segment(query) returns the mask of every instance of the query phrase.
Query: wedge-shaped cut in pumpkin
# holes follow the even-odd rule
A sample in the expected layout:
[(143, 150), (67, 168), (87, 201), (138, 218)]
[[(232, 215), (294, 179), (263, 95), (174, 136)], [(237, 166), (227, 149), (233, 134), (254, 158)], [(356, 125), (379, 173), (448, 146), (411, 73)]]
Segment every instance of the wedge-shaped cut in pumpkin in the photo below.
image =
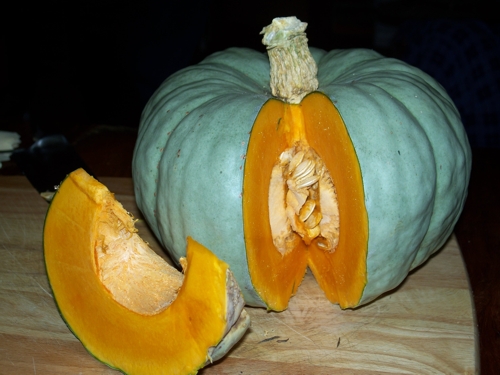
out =
[(80, 169), (69, 175), (60, 186), (48, 210), (44, 230), (44, 251), (47, 273), (60, 314), (75, 335), (92, 355), (109, 366), (130, 374), (191, 374), (207, 364), (222, 357), (244, 333), (249, 325), (249, 317), (243, 308), (244, 302), (239, 288), (227, 264), (193, 239), (188, 238), (187, 259), (181, 259), (184, 275), (168, 264), (139, 237), (132, 218), (106, 187)]
[[(300, 104), (290, 104), (275, 100), (268, 101), (261, 110), (255, 122), (250, 140), (245, 170), (244, 191), (253, 192), (244, 196), (243, 209), (249, 271), (255, 287), (271, 309), (282, 310), (286, 308), (289, 298), (297, 291), (308, 265), (328, 298), (344, 307), (354, 306), (359, 302), (366, 283), (366, 258), (368, 243), (368, 225), (360, 167), (353, 146), (341, 117), (329, 98), (320, 93), (312, 93), (303, 99)], [(331, 144), (338, 145), (332, 149)]]

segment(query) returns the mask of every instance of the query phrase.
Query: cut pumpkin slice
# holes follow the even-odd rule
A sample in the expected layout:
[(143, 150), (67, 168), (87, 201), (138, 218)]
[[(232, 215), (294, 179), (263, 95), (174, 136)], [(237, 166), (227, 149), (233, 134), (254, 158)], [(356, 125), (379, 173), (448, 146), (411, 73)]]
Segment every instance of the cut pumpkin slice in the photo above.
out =
[(228, 265), (199, 243), (189, 237), (187, 248), (187, 259), (180, 260), (184, 270), (184, 274), (171, 266), (151, 249), (138, 235), (133, 219), (105, 186), (90, 176), (80, 168), (69, 175), (60, 186), (48, 210), (44, 228), (44, 252), (47, 274), (60, 314), (70, 329), (92, 355), (109, 366), (129, 374), (192, 374), (207, 364), (220, 358), (242, 337), (249, 325), (249, 317), (243, 308), (243, 297)]

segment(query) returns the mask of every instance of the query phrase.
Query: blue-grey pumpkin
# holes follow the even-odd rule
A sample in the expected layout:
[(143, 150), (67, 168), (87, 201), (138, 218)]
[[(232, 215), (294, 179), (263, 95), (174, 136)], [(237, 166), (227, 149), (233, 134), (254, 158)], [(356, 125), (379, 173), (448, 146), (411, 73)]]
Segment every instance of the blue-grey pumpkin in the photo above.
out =
[[(271, 75), (279, 76), (280, 72), (273, 72), (267, 54), (248, 49), (230, 48), (170, 76), (158, 89), (144, 109), (133, 159), (133, 175), (137, 202), (148, 223), (173, 259), (184, 257), (187, 236), (191, 236), (230, 264), (248, 304), (282, 311), (299, 286), (307, 267), (311, 269), (328, 299), (344, 308), (366, 303), (400, 284), (411, 270), (421, 264), (447, 241), (461, 212), (466, 196), (471, 164), (470, 147), (457, 110), (442, 86), (419, 69), (369, 50), (362, 49), (325, 51), (311, 48), (302, 52), (311, 54), (317, 66), (317, 84), (294, 101), (280, 96), (280, 91), (270, 87)], [(313, 164), (314, 168), (299, 179), (297, 169)], [(294, 54), (281, 70), (292, 71)], [(303, 217), (316, 219), (316, 227), (309, 228)]]

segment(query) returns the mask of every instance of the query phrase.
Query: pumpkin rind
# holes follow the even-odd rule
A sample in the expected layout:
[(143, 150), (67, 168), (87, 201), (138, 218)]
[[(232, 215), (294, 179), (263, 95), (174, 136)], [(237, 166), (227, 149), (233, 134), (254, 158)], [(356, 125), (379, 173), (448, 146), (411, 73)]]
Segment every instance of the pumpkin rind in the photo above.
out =
[[(109, 366), (130, 374), (148, 374), (155, 373), (190, 374), (214, 360), (221, 358), (241, 337), (249, 326), (249, 318), (243, 308), (243, 300), (226, 263), (219, 260), (208, 250), (190, 238), (187, 254), (187, 268), (182, 285), (174, 301), (160, 312), (149, 315), (134, 312), (115, 300), (99, 278), (97, 268), (96, 250), (101, 234), (97, 230), (102, 211), (111, 203), (120, 215), (129, 216), (105, 187), (80, 169), (70, 174), (60, 186), (49, 208), (44, 228), (44, 256), (48, 278), (61, 316), (75, 335), (92, 355)], [(120, 222), (120, 227), (129, 223)]]
[[(244, 167), (251, 127), (261, 107), (271, 96), (268, 90), (268, 60), (264, 54), (244, 49), (232, 49), (211, 56), (202, 63), (173, 75), (160, 87), (144, 109), (140, 131), (134, 152), (133, 171), (137, 203), (151, 227), (174, 260), (184, 256), (185, 239), (184, 234), (189, 233), (229, 264), (248, 303), (262, 305), (261, 300), (255, 292), (250, 279), (245, 251), (241, 206)], [(250, 58), (253, 64), (245, 64)]]
[[(442, 245), (451, 232), (464, 204), (470, 171), (470, 148), (457, 111), (443, 88), (425, 73), (400, 61), (384, 58), (375, 52), (366, 50), (326, 51), (310, 48), (318, 67), (319, 92), (328, 96), (341, 115), (352, 142), (361, 168), (369, 228), (366, 287), (357, 303), (345, 307), (362, 304), (395, 287), (405, 278), (410, 270), (423, 262)], [(269, 63), (265, 55), (251, 50), (233, 48), (209, 57), (199, 64), (181, 71), (166, 80), (153, 96), (144, 111), (134, 156), (133, 169), (138, 205), (162, 242), (175, 259), (183, 255), (185, 235), (193, 235), (212, 249), (217, 249), (217, 255), (231, 265), (248, 305), (265, 306), (249, 277), (242, 220), (242, 190), (248, 141), (254, 122), (263, 106), (272, 96), (269, 90)]]

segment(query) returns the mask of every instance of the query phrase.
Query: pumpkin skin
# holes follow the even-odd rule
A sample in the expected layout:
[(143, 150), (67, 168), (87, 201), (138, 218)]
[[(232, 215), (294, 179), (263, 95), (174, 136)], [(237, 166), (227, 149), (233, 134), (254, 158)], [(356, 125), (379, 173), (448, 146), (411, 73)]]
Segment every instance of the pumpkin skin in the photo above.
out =
[[(148, 314), (149, 306), (140, 305), (145, 299), (145, 289), (151, 289), (155, 304), (163, 297), (157, 293), (163, 289), (154, 275), (145, 268), (138, 268), (119, 281), (119, 290), (133, 290), (134, 283), (139, 284), (139, 296), (128, 293), (126, 298), (140, 303), (131, 308), (116, 298), (112, 287), (98, 276), (105, 266), (97, 259), (105, 256), (98, 249), (104, 236), (116, 234), (114, 230), (108, 231), (100, 229), (103, 222), (125, 234), (126, 240), (120, 244), (121, 255), (118, 262), (131, 270), (137, 266), (128, 249), (138, 242), (145, 245), (134, 232), (133, 220), (106, 187), (91, 177), (84, 170), (80, 169), (73, 172), (63, 181), (49, 207), (44, 227), (44, 255), (47, 273), (56, 303), (63, 320), (88, 351), (97, 359), (111, 367), (129, 374), (192, 374), (205, 365), (220, 358), (242, 337), (249, 325), (249, 317), (243, 309), (243, 298), (229, 270), (229, 266), (193, 239), (187, 239), (187, 266), (180, 288), (168, 306), (162, 305), (158, 311)], [(153, 255), (153, 261), (166, 264), (158, 270), (176, 277), (181, 274), (157, 255)], [(106, 245), (106, 252), (113, 251), (111, 242)], [(149, 258), (140, 257), (146, 264), (150, 264)], [(116, 276), (108, 273), (107, 281)], [(142, 271), (138, 278), (130, 277)], [(170, 280), (160, 279), (163, 284)]]
[[(199, 64), (185, 69), (169, 77), (153, 95), (143, 112), (133, 162), (133, 174), (138, 204), (157, 236), (175, 260), (183, 255), (186, 235), (192, 235), (230, 264), (248, 304), (282, 311), (299, 286), (307, 265), (311, 268), (327, 297), (344, 308), (359, 306), (394, 288), (402, 282), (410, 270), (421, 264), (442, 246), (451, 233), (464, 204), (470, 174), (471, 152), (458, 112), (443, 88), (427, 74), (398, 60), (386, 58), (373, 51), (360, 49), (326, 51), (309, 48), (317, 64), (319, 85), (317, 92), (307, 95), (299, 106), (312, 115), (304, 115), (311, 130), (321, 124), (320, 119), (307, 120), (317, 112), (329, 112), (334, 119), (324, 118), (329, 128), (340, 121), (339, 129), (345, 128), (352, 152), (346, 152), (355, 163), (347, 164), (332, 176), (334, 180), (358, 176), (354, 186), (361, 191), (362, 203), (340, 212), (340, 244), (348, 238), (361, 238), (359, 245), (346, 245), (344, 251), (337, 250), (321, 267), (321, 261), (306, 255), (286, 262), (287, 255), (282, 257), (286, 267), (260, 260), (260, 255), (276, 251), (268, 238), (259, 243), (266, 248), (261, 252), (248, 244), (253, 231), (251, 222), (268, 224), (267, 212), (257, 213), (245, 206), (254, 193), (244, 188), (245, 182), (270, 180), (270, 167), (257, 168), (268, 158), (274, 163), (279, 151), (270, 151), (263, 145), (250, 148), (257, 136), (256, 125), (263, 121), (278, 129), (282, 109), (267, 109), (275, 101), (269, 89), (270, 75), (269, 60), (265, 54), (246, 49), (232, 48), (209, 56)], [(309, 141), (317, 151), (321, 147), (324, 159), (345, 145), (336, 141), (333, 133), (310, 130)], [(358, 228), (344, 228), (342, 216), (346, 210), (358, 211)], [(352, 291), (344, 276), (348, 272), (354, 286)], [(347, 251), (358, 255), (355, 262), (348, 259)], [(267, 201), (265, 194), (257, 194), (261, 200)], [(265, 136), (273, 137), (271, 130)], [(349, 172), (358, 169), (359, 174)]]

